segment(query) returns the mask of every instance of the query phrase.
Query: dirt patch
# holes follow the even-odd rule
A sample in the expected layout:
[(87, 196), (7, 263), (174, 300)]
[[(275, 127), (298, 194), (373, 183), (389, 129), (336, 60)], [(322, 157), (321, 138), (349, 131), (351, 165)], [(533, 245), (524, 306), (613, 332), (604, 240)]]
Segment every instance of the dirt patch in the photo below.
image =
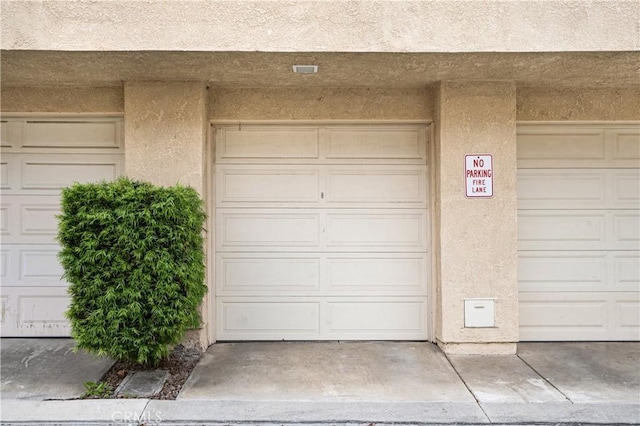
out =
[(175, 400), (182, 387), (197, 364), (203, 353), (202, 349), (196, 348), (186, 348), (182, 345), (178, 345), (173, 349), (168, 358), (164, 360), (156, 367), (145, 367), (138, 364), (123, 362), (116, 362), (105, 374), (100, 381), (109, 386), (112, 391), (112, 395), (115, 390), (128, 374), (138, 371), (144, 371), (157, 369), (168, 370), (169, 376), (162, 389), (159, 394), (155, 395), (150, 399)]

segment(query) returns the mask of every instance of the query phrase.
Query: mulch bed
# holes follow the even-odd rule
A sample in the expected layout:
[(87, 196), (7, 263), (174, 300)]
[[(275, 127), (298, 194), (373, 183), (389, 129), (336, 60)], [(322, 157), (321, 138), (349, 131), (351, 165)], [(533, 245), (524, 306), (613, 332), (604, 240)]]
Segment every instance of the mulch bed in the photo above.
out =
[[(102, 377), (101, 382), (107, 383), (114, 392), (127, 375), (137, 371), (142, 371), (160, 369), (169, 371), (169, 376), (160, 393), (150, 399), (175, 400), (182, 387), (200, 359), (203, 353), (202, 349), (196, 348), (186, 348), (182, 345), (178, 345), (173, 349), (168, 358), (155, 367), (145, 367), (138, 364), (123, 362), (116, 362)], [(115, 395), (111, 398), (117, 398)]]

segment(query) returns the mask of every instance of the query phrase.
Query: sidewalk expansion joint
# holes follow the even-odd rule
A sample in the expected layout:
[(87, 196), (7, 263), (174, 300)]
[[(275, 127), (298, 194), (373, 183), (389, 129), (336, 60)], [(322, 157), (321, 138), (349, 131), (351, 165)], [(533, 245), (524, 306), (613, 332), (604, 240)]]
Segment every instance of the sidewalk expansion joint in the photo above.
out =
[(147, 399), (146, 403), (142, 409), (137, 420), (137, 424), (140, 425), (144, 425), (148, 423), (148, 419), (146, 417), (146, 413), (149, 405), (151, 401), (151, 399)]
[(541, 378), (550, 386), (559, 392), (569, 403), (574, 404), (574, 402), (563, 392), (549, 380), (545, 377), (531, 365), (523, 358), (517, 353), (516, 352), (516, 356), (535, 373)]
[(478, 406), (485, 416), (489, 424), (494, 424), (493, 423), (481, 404), (479, 400), (471, 389), (465, 381), (461, 374), (458, 371), (452, 362), (447, 354), (443, 350), (443, 355), (456, 374), (467, 390), (472, 396), (476, 402), (477, 406)]

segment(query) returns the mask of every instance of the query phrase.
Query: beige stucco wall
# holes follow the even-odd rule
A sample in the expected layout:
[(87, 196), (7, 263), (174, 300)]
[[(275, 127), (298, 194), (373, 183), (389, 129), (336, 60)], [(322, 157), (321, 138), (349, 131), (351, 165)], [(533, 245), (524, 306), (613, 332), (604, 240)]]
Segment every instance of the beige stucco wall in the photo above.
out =
[[(437, 282), (436, 339), (445, 351), (457, 353), (502, 353), (515, 351), (515, 343), (518, 339), (517, 228), (516, 161), (516, 84), (509, 82), (442, 82), (437, 90), (435, 157), (435, 191), (434, 232)], [(464, 176), (464, 155), (473, 153), (494, 155), (494, 198), (470, 199), (465, 197)], [(496, 298), (495, 328), (464, 328), (464, 298)], [(496, 345), (477, 345), (476, 342), (496, 342)]]
[(132, 82), (125, 85), (125, 174), (133, 178), (147, 180), (160, 185), (174, 185), (178, 183), (192, 186), (202, 193), (204, 182), (204, 148), (205, 144), (207, 96), (204, 84), (197, 82)]
[(542, 87), (525, 87), (517, 89), (517, 120), (523, 121), (576, 120), (640, 120), (640, 88), (635, 87), (615, 88), (586, 88), (580, 89), (572, 88)]
[(301, 89), (281, 88), (210, 89), (209, 118), (216, 120), (286, 120), (290, 119), (323, 120), (331, 119), (354, 120), (366, 119), (377, 120), (403, 119), (428, 120), (433, 119), (433, 89), (426, 89), (328, 88), (310, 88)]
[[(433, 88), (413, 89), (391, 88), (310, 88), (213, 88), (208, 91), (208, 118), (221, 120), (296, 119), (402, 119), (433, 120), (435, 116), (434, 107), (435, 92)], [(517, 121), (579, 120), (600, 120), (604, 121), (621, 120), (640, 120), (640, 87), (610, 88), (517, 87)], [(21, 87), (1, 86), (0, 91), (0, 109), (4, 112), (65, 113), (124, 113), (124, 87), (75, 87), (45, 86)]]
[(215, 51), (316, 52), (454, 52), (629, 51), (638, 49), (638, 2), (633, 0), (566, 0), (422, 1), (392, 1), (370, 0), (348, 1), (212, 1), (208, 0), (139, 2), (126, 0), (79, 1), (75, 0), (2, 0), (1, 21), (1, 49), (98, 51), (119, 50)]
[[(523, 86), (590, 87), (640, 87), (638, 72), (640, 65), (640, 51), (628, 52), (568, 52), (522, 53), (486, 52), (474, 53), (421, 53), (277, 52), (229, 52), (147, 51), (143, 52), (65, 51), (35, 51), (14, 50), (0, 52), (1, 85), (14, 86), (121, 86), (123, 81), (206, 81), (218, 88), (291, 87), (304, 89), (316, 87), (333, 88), (421, 88), (431, 86), (442, 80), (456, 81), (479, 80), (512, 80)], [(293, 64), (318, 64), (318, 74), (297, 74), (292, 72)]]
[(122, 113), (124, 109), (124, 92), (122, 87), (2, 87), (0, 93), (0, 103), (2, 112), (28, 112), (51, 113)]
[[(217, 120), (320, 119), (361, 119), (382, 120), (386, 119), (433, 120), (435, 116), (434, 107), (435, 92), (433, 88), (414, 89), (390, 88), (310, 88), (213, 88), (208, 91), (208, 118)], [(610, 88), (517, 87), (517, 121), (575, 120), (580, 121), (640, 120), (640, 87)], [(1, 86), (0, 91), (0, 109), (4, 112), (64, 113), (124, 113), (124, 87), (71, 87), (49, 86), (19, 87)]]

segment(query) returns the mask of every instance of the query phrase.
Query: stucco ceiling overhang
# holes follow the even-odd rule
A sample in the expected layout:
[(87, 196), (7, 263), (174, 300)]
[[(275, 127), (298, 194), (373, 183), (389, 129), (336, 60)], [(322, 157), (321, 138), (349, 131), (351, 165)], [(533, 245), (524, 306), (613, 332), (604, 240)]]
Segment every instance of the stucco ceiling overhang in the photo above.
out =
[[(490, 53), (275, 53), (253, 52), (95, 52), (28, 51), (1, 51), (1, 84), (7, 86), (120, 86), (127, 81), (152, 80), (168, 80), (203, 81), (219, 87), (425, 87), (442, 80), (513, 80), (520, 86), (597, 87), (640, 87), (640, 52)], [(319, 64), (319, 74), (293, 74), (292, 64)]]

